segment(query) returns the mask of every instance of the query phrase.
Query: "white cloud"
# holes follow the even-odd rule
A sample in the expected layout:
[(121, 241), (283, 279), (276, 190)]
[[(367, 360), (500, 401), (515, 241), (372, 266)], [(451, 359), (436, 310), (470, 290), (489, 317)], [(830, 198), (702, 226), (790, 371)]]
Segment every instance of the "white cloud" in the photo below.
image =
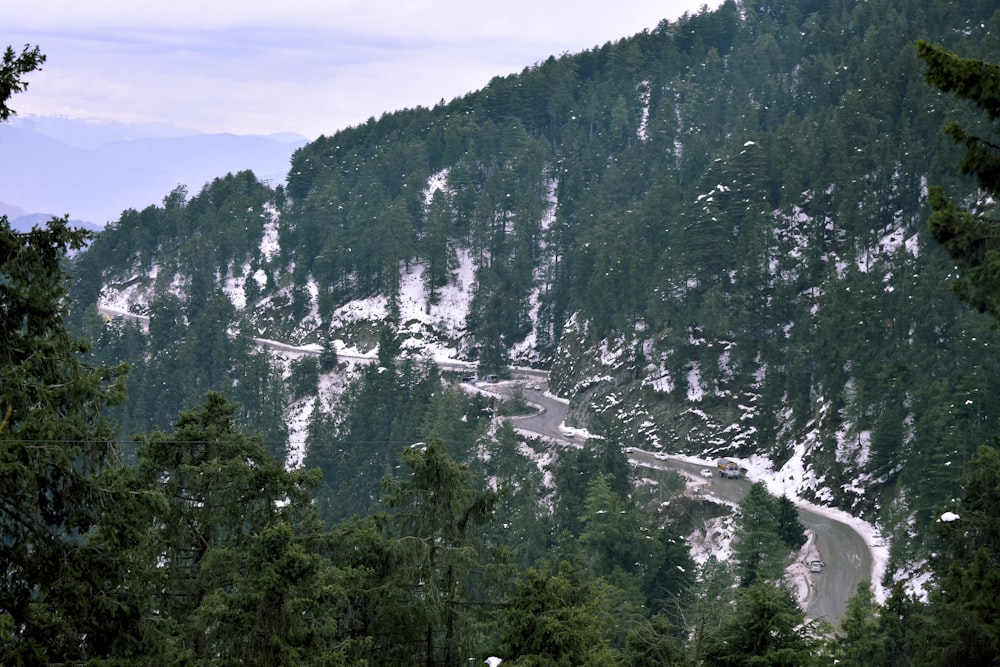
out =
[(58, 0), (18, 4), (4, 10), (5, 39), (10, 45), (37, 44), (48, 58), (43, 70), (29, 75), (30, 88), (12, 103), (20, 114), (54, 114), (117, 120), (165, 122), (212, 132), (259, 133), (295, 131), (313, 138), (400, 108), (431, 105), (482, 88), (494, 76), (514, 73), (554, 55), (573, 53), (655, 27), (660, 20), (699, 10), (700, 0), (620, 0), (615, 3), (513, 0), (503, 3), (450, 0), (293, 0), (283, 3), (248, 0), (238, 3), (181, 0), (144, 2)]

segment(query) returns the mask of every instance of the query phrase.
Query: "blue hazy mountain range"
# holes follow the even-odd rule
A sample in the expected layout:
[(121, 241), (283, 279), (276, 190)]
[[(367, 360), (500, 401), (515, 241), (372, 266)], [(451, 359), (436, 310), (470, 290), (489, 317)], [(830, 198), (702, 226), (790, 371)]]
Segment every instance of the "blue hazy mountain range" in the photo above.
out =
[(176, 186), (184, 185), (194, 195), (206, 183), (226, 173), (249, 169), (273, 186), (284, 182), (293, 151), (307, 142), (305, 137), (288, 133), (263, 136), (200, 133), (196, 131), (164, 125), (99, 122), (53, 117), (18, 117), (0, 127), (0, 213), (6, 214), (17, 227), (28, 227), (53, 215), (69, 215), (71, 219), (98, 227), (117, 219), (127, 207), (139, 210), (161, 201)]

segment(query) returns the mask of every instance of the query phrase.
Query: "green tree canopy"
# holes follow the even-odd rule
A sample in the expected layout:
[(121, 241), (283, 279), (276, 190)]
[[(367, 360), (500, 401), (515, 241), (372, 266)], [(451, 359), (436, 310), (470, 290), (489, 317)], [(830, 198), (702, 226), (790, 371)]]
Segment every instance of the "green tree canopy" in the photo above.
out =
[[(210, 391), (203, 406), (180, 414), (171, 433), (156, 428), (150, 436), (139, 436), (139, 474), (151, 492), (164, 494), (165, 502), (154, 517), (155, 532), (150, 557), (162, 579), (155, 590), (155, 609), (173, 657), (200, 661), (223, 654), (228, 659), (258, 660), (257, 664), (280, 664), (272, 659), (284, 654), (286, 665), (307, 640), (322, 644), (316, 632), (307, 632), (294, 617), (306, 596), (320, 595), (325, 576), (319, 563), (294, 542), (278, 544), (282, 524), (292, 528), (298, 540), (307, 541), (320, 527), (310, 500), (319, 476), (302, 471), (286, 472), (281, 464), (267, 455), (260, 437), (246, 436), (235, 421), (237, 406), (218, 393)], [(248, 614), (244, 608), (253, 599), (266, 606)]]
[(564, 561), (554, 571), (529, 569), (519, 582), (515, 591), (508, 601), (502, 622), (503, 638), (507, 648), (500, 655), (515, 656), (514, 664), (535, 667), (561, 667), (566, 666), (609, 667), (620, 663), (609, 643), (613, 622), (603, 607), (594, 586), (586, 580), (585, 571)]
[[(972, 103), (987, 119), (973, 128), (952, 122), (944, 131), (966, 150), (957, 167), (962, 174), (974, 176), (982, 194), (966, 209), (948, 199), (940, 187), (930, 189), (928, 198), (931, 208), (930, 227), (937, 241), (949, 252), (962, 274), (954, 286), (959, 296), (977, 309), (1000, 321), (1000, 222), (996, 216), (995, 201), (1000, 195), (1000, 65), (958, 56), (940, 46), (918, 41), (917, 50), (927, 66), (925, 80), (940, 90)], [(982, 446), (970, 462), (961, 498), (936, 523), (945, 545), (934, 564), (939, 583), (931, 598), (935, 622), (929, 625), (926, 658), (927, 665), (995, 665), (1000, 654), (1000, 603), (995, 593), (1000, 584), (1000, 454), (995, 447)]]
[(1000, 588), (1000, 452), (996, 447), (982, 446), (969, 464), (969, 470), (961, 499), (943, 514), (936, 525), (944, 541), (944, 548), (935, 561), (939, 585), (932, 599), (940, 621), (933, 629), (936, 665), (993, 665), (1000, 654), (1000, 600), (995, 592)]
[(401, 657), (413, 655), (421, 645), (424, 664), (456, 665), (475, 648), (477, 612), (483, 609), (483, 596), (492, 584), (482, 573), (486, 564), (481, 541), (476, 539), (479, 528), (492, 520), (497, 497), (492, 490), (476, 491), (470, 469), (450, 458), (440, 437), (433, 436), (425, 443), (419, 443), (402, 452), (402, 460), (413, 471), (409, 479), (385, 479), (385, 502), (389, 509), (388, 536), (393, 541), (398, 567), (395, 578), (407, 595), (395, 601), (394, 609), (383, 609), (382, 618), (395, 619), (394, 627), (385, 626), (395, 637), (397, 650), (406, 651), (390, 660), (385, 654), (380, 662), (404, 664)]
[(804, 614), (788, 590), (770, 583), (758, 581), (740, 592), (733, 612), (716, 632), (707, 639), (704, 651), (704, 665), (711, 667), (803, 667), (816, 664), (819, 642)]
[[(62, 264), (68, 252), (80, 249), (91, 236), (85, 231), (69, 229), (66, 219), (51, 219), (46, 228), (24, 233), (13, 232), (5, 216), (0, 218), (0, 467), (0, 558), (5, 574), (0, 579), (0, 663), (77, 660), (88, 654), (104, 654), (110, 649), (101, 642), (115, 640), (97, 628), (120, 612), (114, 591), (121, 584), (106, 579), (108, 562), (119, 555), (102, 553), (89, 539), (104, 514), (121, 510), (116, 490), (99, 482), (97, 477), (117, 461), (116, 426), (104, 416), (104, 409), (123, 400), (124, 367), (96, 368), (78, 358), (88, 347), (66, 330), (67, 290)], [(88, 600), (99, 595), (108, 596), (101, 612)]]
[(27, 89), (28, 83), (23, 80), (24, 75), (40, 69), (47, 57), (40, 52), (39, 46), (25, 45), (19, 55), (11, 46), (6, 47), (0, 66), (0, 122), (8, 120), (10, 116), (16, 114), (8, 105), (8, 101), (11, 96)]
[[(993, 200), (1000, 196), (1000, 83), (1000, 65), (983, 61), (959, 57), (940, 46), (918, 41), (918, 54), (928, 66), (924, 76), (930, 84), (961, 99), (970, 101), (988, 117), (983, 127), (969, 128), (955, 122), (948, 125), (944, 130), (954, 141), (964, 146), (965, 153), (958, 165), (960, 173), (974, 176), (979, 187)], [(929, 190), (928, 201), (933, 211), (929, 222), (934, 237), (947, 250), (963, 274), (953, 285), (960, 296), (978, 310), (1000, 319), (1000, 302), (995, 295), (1000, 294), (1000, 227), (995, 212), (984, 197), (968, 209), (946, 198), (943, 188), (934, 187)]]
[(779, 579), (784, 568), (784, 562), (788, 549), (782, 541), (779, 524), (777, 499), (769, 494), (763, 484), (759, 482), (752, 485), (749, 491), (739, 505), (739, 514), (737, 519), (738, 535), (734, 548), (734, 556), (739, 564), (740, 581), (742, 586), (747, 586), (759, 580), (774, 581)]

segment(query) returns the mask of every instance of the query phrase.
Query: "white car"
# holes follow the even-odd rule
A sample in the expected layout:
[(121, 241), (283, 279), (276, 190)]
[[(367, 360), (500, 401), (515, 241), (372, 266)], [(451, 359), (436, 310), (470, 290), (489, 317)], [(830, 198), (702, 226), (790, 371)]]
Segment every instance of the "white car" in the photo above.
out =
[(703, 477), (709, 478), (713, 477), (713, 473), (711, 469), (706, 468), (700, 471), (700, 475)]
[(815, 573), (822, 572), (824, 565), (822, 561), (818, 560), (814, 560), (809, 562), (809, 571)]
[(669, 458), (668, 454), (660, 452), (658, 452), (653, 455), (655, 459), (660, 460), (666, 460)]

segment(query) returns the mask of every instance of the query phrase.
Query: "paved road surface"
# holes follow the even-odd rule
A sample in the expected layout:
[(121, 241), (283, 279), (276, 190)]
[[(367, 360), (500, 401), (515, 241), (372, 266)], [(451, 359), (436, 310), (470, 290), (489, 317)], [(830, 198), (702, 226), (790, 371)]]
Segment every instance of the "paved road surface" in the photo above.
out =
[[(853, 595), (860, 581), (870, 578), (872, 570), (872, 556), (863, 539), (849, 526), (831, 518), (807, 509), (800, 509), (800, 519), (815, 534), (815, 546), (826, 565), (822, 573), (808, 573), (811, 593), (805, 605), (807, 614), (813, 618), (824, 617), (834, 622), (843, 616), (847, 599)], [(526, 379), (522, 385), (523, 397), (541, 408), (536, 415), (515, 418), (515, 426), (568, 445), (583, 444), (563, 428), (567, 410), (566, 404), (545, 394), (547, 386), (547, 373), (540, 371), (518, 371)], [(722, 479), (716, 476), (711, 479), (701, 478), (707, 493), (729, 502), (738, 503), (750, 486), (747, 480)], [(630, 453), (630, 459), (634, 464), (654, 468), (682, 470), (696, 476), (706, 466), (670, 459), (666, 460), (657, 459), (650, 453), (636, 450)], [(318, 350), (284, 345), (276, 341), (258, 340), (258, 344), (285, 350), (316, 354)], [(109, 317), (124, 316), (138, 321), (148, 327), (148, 318), (103, 307), (98, 312)], [(511, 391), (512, 383), (491, 386), (501, 393)], [(465, 364), (454, 364), (455, 369), (461, 370), (472, 367)]]
[(873, 558), (868, 546), (853, 528), (842, 522), (807, 509), (800, 509), (800, 519), (815, 535), (817, 549), (826, 565), (822, 572), (808, 574), (813, 590), (805, 611), (812, 618), (825, 618), (835, 622), (843, 617), (848, 599), (854, 595), (860, 582), (872, 578)]
[[(801, 521), (815, 536), (814, 547), (825, 564), (823, 571), (818, 573), (804, 573), (810, 592), (803, 605), (809, 618), (824, 618), (836, 624), (844, 614), (847, 600), (854, 595), (860, 582), (871, 578), (873, 559), (865, 540), (850, 526), (826, 515), (801, 507), (799, 513)], [(739, 503), (752, 483), (745, 479), (726, 479), (714, 474), (711, 478), (701, 477), (702, 469), (712, 469), (711, 464), (657, 458), (650, 452), (635, 450), (628, 454), (632, 464), (653, 468), (677, 470), (698, 478), (704, 489), (704, 493), (730, 503)], [(566, 417), (566, 404), (532, 388), (533, 379), (522, 390), (525, 398), (541, 407), (541, 411), (534, 415), (515, 418), (515, 427), (570, 444), (583, 444), (577, 439), (567, 438), (561, 427)], [(495, 386), (498, 392), (510, 391), (511, 384)]]
[[(558, 441), (563, 441), (567, 443), (583, 444), (568, 436), (562, 427), (565, 420), (567, 409), (566, 404), (545, 394), (547, 384), (543, 381), (530, 380), (527, 385), (522, 387), (522, 394), (527, 401), (539, 407), (540, 411), (532, 415), (511, 418), (513, 426)], [(498, 388), (499, 393), (508, 393), (510, 389), (510, 384)], [(536, 390), (535, 386), (541, 388)]]

